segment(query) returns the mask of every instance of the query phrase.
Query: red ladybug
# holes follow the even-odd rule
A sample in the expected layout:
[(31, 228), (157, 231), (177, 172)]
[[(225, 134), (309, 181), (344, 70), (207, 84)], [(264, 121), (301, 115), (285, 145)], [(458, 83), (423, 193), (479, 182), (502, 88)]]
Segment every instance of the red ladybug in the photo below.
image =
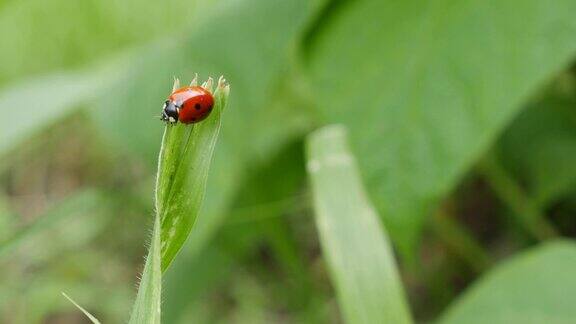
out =
[(199, 86), (188, 86), (174, 90), (164, 104), (161, 119), (166, 122), (171, 123), (175, 123), (179, 121), (185, 124), (196, 123), (202, 121), (209, 115), (213, 108), (214, 103), (214, 99), (209, 90)]

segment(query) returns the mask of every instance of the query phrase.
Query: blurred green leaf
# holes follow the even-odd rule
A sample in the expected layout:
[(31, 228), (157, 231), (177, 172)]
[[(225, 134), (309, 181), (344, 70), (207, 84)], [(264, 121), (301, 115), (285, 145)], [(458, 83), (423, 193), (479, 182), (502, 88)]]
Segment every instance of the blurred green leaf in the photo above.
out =
[(209, 117), (201, 123), (190, 125), (181, 123), (166, 126), (159, 157), (158, 178), (156, 185), (156, 210), (161, 220), (162, 225), (161, 234), (162, 270), (164, 271), (169, 265), (186, 240), (195, 222), (201, 207), (206, 187), (210, 165), (221, 125), (221, 118), (228, 99), (229, 87), (221, 78), (214, 94), (214, 105), (213, 110)]
[(158, 214), (155, 218), (152, 240), (140, 282), (137, 295), (130, 318), (129, 324), (159, 324), (161, 321), (161, 290), (162, 282), (161, 259), (161, 229), (160, 217)]
[(517, 117), (510, 127), (504, 134), (499, 142), (498, 151), (508, 169), (512, 170), (514, 175), (525, 182), (528, 192), (537, 205), (544, 207), (562, 195), (568, 193), (576, 184), (576, 131), (576, 100), (570, 97), (555, 95), (546, 97), (531, 105)]
[(441, 323), (570, 323), (576, 318), (576, 309), (573, 302), (576, 298), (576, 244), (571, 241), (558, 241), (545, 244), (503, 263), (489, 273), (465, 293), (463, 297), (450, 307), (442, 319)]
[(576, 51), (576, 2), (569, 0), (556, 1), (553, 6), (546, 0), (508, 0), (493, 2), (470, 0), (451, 2), (389, 1), (366, 0), (338, 2), (313, 31), (307, 51), (308, 61), (321, 109), (327, 122), (341, 122), (347, 125), (368, 186), (393, 238), (405, 254), (414, 249), (424, 218), (441, 198), (449, 192), (482, 151), (486, 149), (515, 114), (529, 95), (548, 78), (567, 64)]
[(10, 2), (0, 8), (0, 38), (4, 43), (0, 65), (0, 85), (8, 80), (26, 75), (79, 66), (95, 59), (101, 59), (111, 53), (169, 33), (191, 28), (202, 20), (204, 11), (218, 1), (172, 0), (163, 1), (109, 0), (72, 2), (65, 0), (53, 0), (49, 2), (41, 0), (19, 0)]
[(5, 123), (0, 129), (0, 154), (15, 147), (34, 133), (38, 133), (48, 125), (57, 121), (98, 93), (100, 79), (101, 75), (93, 71), (73, 73), (62, 73), (41, 77), (3, 89), (0, 93), (0, 106), (4, 109), (4, 113), (10, 115), (10, 122)]
[[(78, 216), (78, 213), (84, 213), (97, 208), (102, 208), (104, 202), (104, 198), (102, 194), (96, 190), (92, 189), (89, 189), (77, 192), (64, 199), (46, 213), (42, 215), (32, 224), (16, 232), (10, 237), (0, 243), (0, 259), (4, 258), (17, 248), (22, 245), (31, 240), (36, 240), (36, 244), (41, 237), (41, 234), (45, 231), (51, 231), (58, 230), (58, 227), (66, 227), (78, 233), (68, 232), (69, 239), (73, 240), (77, 246), (80, 242), (75, 238), (88, 239), (93, 235), (90, 235), (74, 224), (74, 220), (69, 220), (65, 226), (62, 222), (68, 218)], [(39, 253), (45, 253), (48, 247), (45, 244)], [(90, 225), (98, 225), (92, 222)]]
[(345, 129), (340, 126), (328, 126), (310, 135), (307, 145), (307, 166), (312, 186), (317, 225), (323, 250), (326, 256), (342, 309), (348, 323), (411, 323), (411, 317), (405, 299), (401, 282), (397, 271), (393, 253), (386, 234), (380, 223), (378, 216), (365, 194), (356, 165), (356, 161), (349, 151)]

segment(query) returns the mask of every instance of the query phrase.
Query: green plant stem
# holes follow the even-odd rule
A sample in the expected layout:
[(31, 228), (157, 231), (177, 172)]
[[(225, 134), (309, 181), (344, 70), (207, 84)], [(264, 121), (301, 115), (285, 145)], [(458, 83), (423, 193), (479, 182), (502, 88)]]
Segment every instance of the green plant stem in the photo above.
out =
[(154, 223), (152, 239), (141, 278), (138, 291), (129, 322), (129, 324), (159, 324), (161, 319), (161, 290), (162, 281), (160, 245), (160, 218), (156, 215), (154, 218)]
[(557, 232), (553, 225), (547, 221), (544, 215), (534, 202), (523, 190), (508, 172), (504, 169), (495, 153), (489, 153), (487, 157), (480, 163), (480, 170), (490, 185), (492, 189), (507, 206), (512, 212), (518, 222), (530, 235), (539, 240), (544, 240), (558, 236)]
[(487, 269), (491, 263), (490, 257), (482, 246), (465, 227), (460, 224), (450, 213), (444, 210), (440, 210), (434, 214), (432, 221), (432, 229), (443, 242), (455, 253), (463, 260), (477, 273), (481, 273)]

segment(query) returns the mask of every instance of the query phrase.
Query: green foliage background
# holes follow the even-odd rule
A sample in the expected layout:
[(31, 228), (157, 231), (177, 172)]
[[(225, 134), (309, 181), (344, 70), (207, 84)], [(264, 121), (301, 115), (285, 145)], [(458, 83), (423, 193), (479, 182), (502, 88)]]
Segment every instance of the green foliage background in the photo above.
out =
[[(258, 0), (80, 1), (0, 0), (0, 110), (4, 117), (0, 135), (0, 323), (81, 323), (84, 316), (59, 294), (62, 290), (104, 323), (126, 323), (136, 292), (135, 287), (152, 226), (154, 176), (163, 126), (156, 117), (176, 75), (188, 82), (196, 72), (202, 77), (225, 75), (232, 89), (209, 176), (205, 201), (192, 233), (164, 277), (162, 316), (164, 323), (217, 322), (334, 322), (348, 319), (338, 283), (331, 275), (339, 272), (325, 259), (327, 244), (319, 245), (312, 195), (305, 169), (304, 142), (307, 135), (323, 125), (337, 123), (346, 127), (366, 196), (380, 217), (397, 253), (398, 269), (414, 321), (475, 322), (569, 322), (576, 314), (567, 302), (574, 299), (576, 217), (576, 71), (571, 65), (576, 53), (576, 2), (571, 0), (433, 1)], [(387, 287), (389, 276), (373, 277), (374, 287)], [(342, 184), (340, 196), (360, 186), (355, 179), (353, 188)], [(372, 242), (358, 244), (370, 251)], [(358, 269), (373, 269), (361, 262)]]

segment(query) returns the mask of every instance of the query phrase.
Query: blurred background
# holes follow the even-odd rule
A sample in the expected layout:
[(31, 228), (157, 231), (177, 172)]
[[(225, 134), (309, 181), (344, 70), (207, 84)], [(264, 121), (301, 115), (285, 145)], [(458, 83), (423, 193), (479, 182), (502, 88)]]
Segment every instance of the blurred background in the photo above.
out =
[[(154, 177), (163, 124), (156, 118), (176, 76), (189, 83), (196, 71), (202, 79), (224, 75), (231, 85), (231, 95), (212, 166), (204, 208), (186, 244), (163, 278), (163, 323), (338, 323), (343, 321), (318, 239), (305, 170), (303, 142), (308, 132), (328, 123), (346, 124), (367, 190), (393, 242), (410, 307), (417, 322), (432, 322), (464, 296), (469, 287), (482, 284), (486, 274), (508, 263), (509, 259), (560, 239), (572, 253), (576, 227), (576, 91), (576, 3), (570, 0), (436, 1), (173, 0), (163, 1), (105, 0), (0, 0), (0, 110), (3, 120), (0, 130), (0, 323), (88, 323), (84, 316), (60, 295), (64, 291), (104, 323), (122, 323), (128, 319), (152, 226)], [(521, 284), (525, 291), (542, 291), (543, 311), (558, 312), (555, 296), (565, 303), (574, 299), (575, 279), (565, 274), (576, 273), (574, 254), (546, 257), (551, 274), (530, 276)], [(472, 311), (496, 312), (508, 302), (471, 306)]]

